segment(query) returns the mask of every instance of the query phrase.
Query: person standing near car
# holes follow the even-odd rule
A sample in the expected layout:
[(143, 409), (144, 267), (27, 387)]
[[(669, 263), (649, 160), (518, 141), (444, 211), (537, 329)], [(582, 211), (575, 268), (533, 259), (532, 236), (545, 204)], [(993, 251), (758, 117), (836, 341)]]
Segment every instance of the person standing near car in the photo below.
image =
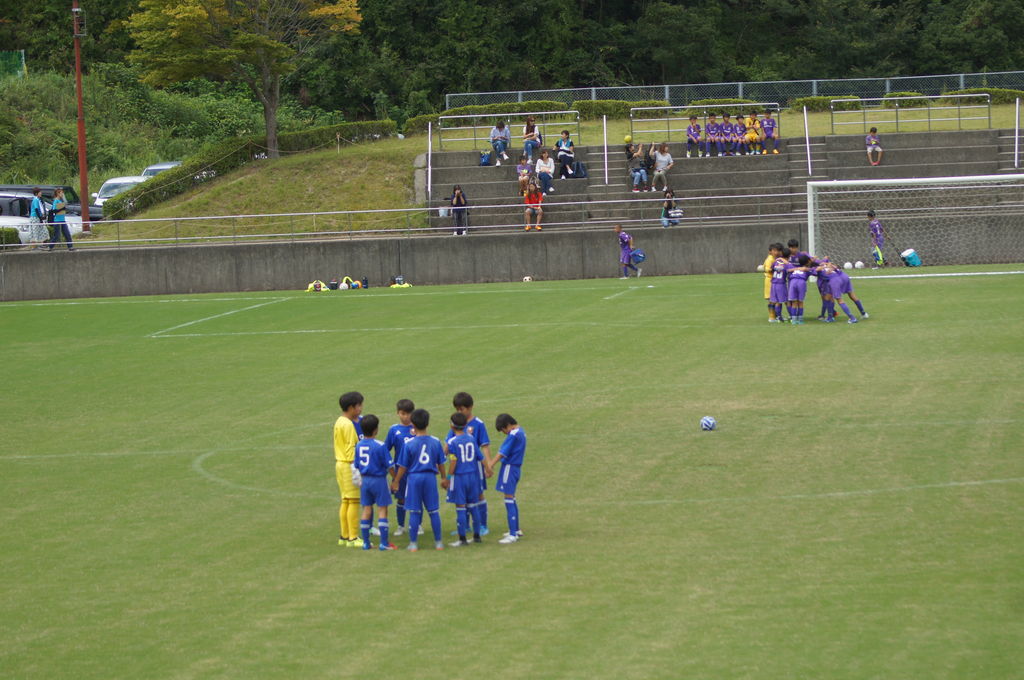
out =
[(54, 192), (54, 200), (52, 205), (53, 221), (53, 236), (48, 249), (52, 251), (55, 246), (60, 240), (62, 233), (67, 245), (67, 249), (70, 251), (74, 250), (70, 231), (66, 220), (67, 206), (67, 202), (64, 196), (64, 189), (58, 187)]
[(45, 248), (44, 244), (49, 241), (50, 237), (49, 231), (46, 222), (46, 206), (41, 197), (42, 189), (35, 187), (32, 191), (34, 197), (31, 203), (30, 212), (30, 220), (29, 243), (34, 244), (29, 250), (41, 250)]

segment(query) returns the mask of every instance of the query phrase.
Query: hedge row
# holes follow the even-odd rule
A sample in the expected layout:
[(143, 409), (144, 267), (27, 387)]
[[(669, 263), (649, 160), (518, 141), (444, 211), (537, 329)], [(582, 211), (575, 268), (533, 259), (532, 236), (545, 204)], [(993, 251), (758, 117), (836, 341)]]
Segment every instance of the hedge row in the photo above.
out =
[(20, 244), (19, 231), (17, 228), (4, 227), (6, 228), (0, 228), (0, 244), (4, 245), (13, 244)]
[(639, 107), (664, 107), (670, 105), (664, 100), (627, 101), (619, 100), (578, 100), (573, 103), (571, 108), (579, 111), (582, 119), (587, 120), (598, 119), (605, 115), (611, 118), (629, 118), (630, 108)]
[[(853, 95), (840, 95), (838, 96), (811, 96), (795, 98), (789, 101), (789, 107), (796, 109), (801, 109), (806, 106), (808, 112), (821, 112), (830, 110), (830, 101), (838, 99), (845, 99), (858, 100), (859, 98)], [(835, 110), (858, 110), (861, 106), (855, 101), (849, 104), (840, 103), (835, 106)]]
[(882, 106), (886, 108), (894, 108), (897, 104), (899, 108), (922, 108), (927, 106), (929, 100), (923, 99), (897, 101), (896, 98), (905, 97), (923, 97), (923, 93), (911, 91), (903, 92), (891, 92), (886, 94), (882, 101)]
[[(992, 104), (1014, 104), (1017, 98), (1024, 99), (1024, 91), (1018, 90), (998, 88), (971, 88), (947, 92), (943, 94), (951, 95), (990, 94), (990, 100)], [(944, 103), (955, 103), (959, 101), (962, 103), (984, 103), (984, 98), (957, 99), (940, 100)]]
[(438, 114), (430, 114), (413, 117), (407, 120), (403, 131), (406, 135), (426, 132), (428, 123), (436, 125), (440, 116), (481, 114), (479, 115), (509, 114), (531, 112), (566, 110), (566, 106), (563, 102), (548, 100), (533, 100), (521, 102), (463, 106), (446, 110)]
[[(163, 172), (131, 190), (110, 199), (104, 204), (104, 216), (109, 219), (124, 219), (149, 207), (179, 195), (218, 176), (228, 173), (254, 160), (266, 158), (266, 136), (256, 136), (247, 138), (232, 138), (206, 147), (179, 166)], [(339, 139), (344, 145), (395, 135), (397, 130), (393, 120), (355, 122), (315, 128), (297, 132), (278, 134), (279, 150), (283, 152), (305, 151), (337, 143)]]

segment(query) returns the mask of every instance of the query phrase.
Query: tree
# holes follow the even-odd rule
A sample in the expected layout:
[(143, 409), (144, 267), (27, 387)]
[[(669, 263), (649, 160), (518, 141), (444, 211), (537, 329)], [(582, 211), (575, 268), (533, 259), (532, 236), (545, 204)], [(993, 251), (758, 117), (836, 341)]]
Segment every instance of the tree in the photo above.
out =
[(295, 60), (330, 32), (357, 32), (361, 17), (355, 0), (328, 2), (321, 0), (142, 0), (139, 11), (130, 17), (130, 30), (137, 46), (129, 58), (144, 69), (143, 81), (160, 86), (197, 77), (225, 78), (245, 83), (263, 107), (269, 157), (278, 157), (277, 117), (282, 77), (294, 69)]

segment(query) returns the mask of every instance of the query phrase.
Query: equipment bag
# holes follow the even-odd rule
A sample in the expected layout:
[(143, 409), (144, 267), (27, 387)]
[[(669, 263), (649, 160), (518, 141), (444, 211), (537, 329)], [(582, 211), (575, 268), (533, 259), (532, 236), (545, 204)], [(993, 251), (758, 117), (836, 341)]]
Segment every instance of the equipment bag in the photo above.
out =
[(586, 167), (584, 163), (580, 161), (574, 161), (572, 166), (573, 170), (573, 177), (580, 179), (588, 177), (588, 173)]
[(630, 255), (631, 260), (634, 265), (642, 263), (646, 260), (646, 256), (645, 252), (641, 249), (633, 249)]
[(479, 166), (486, 166), (490, 165), (491, 156), (491, 152), (487, 151), (481, 152), (480, 161)]

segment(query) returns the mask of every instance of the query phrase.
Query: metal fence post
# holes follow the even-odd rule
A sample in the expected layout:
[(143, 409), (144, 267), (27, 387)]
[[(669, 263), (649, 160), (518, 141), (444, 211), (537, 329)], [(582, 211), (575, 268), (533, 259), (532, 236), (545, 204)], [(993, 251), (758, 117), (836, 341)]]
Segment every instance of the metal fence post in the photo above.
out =
[(803, 116), (805, 131), (805, 138), (807, 161), (808, 177), (813, 176), (810, 144), (809, 137), (809, 130), (807, 112), (807, 107), (803, 106)]
[(1021, 100), (1018, 96), (1015, 101), (1015, 120), (1014, 143), (1014, 168), (1020, 168), (1019, 157), (1020, 127), (1020, 110)]
[(591, 91), (591, 100), (597, 100), (597, 88), (592, 86)]
[(737, 83), (738, 89), (738, 93), (737, 98), (738, 98), (742, 99), (744, 95), (743, 94), (743, 87), (744, 83), (743, 82), (739, 82)]

